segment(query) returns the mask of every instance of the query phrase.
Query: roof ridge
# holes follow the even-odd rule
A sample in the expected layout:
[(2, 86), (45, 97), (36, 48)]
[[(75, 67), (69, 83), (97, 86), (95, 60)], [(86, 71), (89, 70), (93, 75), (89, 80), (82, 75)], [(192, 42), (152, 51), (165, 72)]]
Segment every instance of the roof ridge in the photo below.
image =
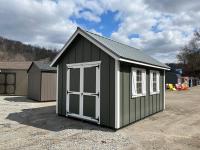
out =
[(106, 39), (109, 40), (110, 40), (117, 43), (128, 47), (133, 48), (139, 51), (142, 51), (140, 49), (130, 46), (126, 44), (112, 39), (105, 36), (94, 33), (87, 30), (81, 29), (80, 27), (80, 29), (84, 31), (95, 35)]

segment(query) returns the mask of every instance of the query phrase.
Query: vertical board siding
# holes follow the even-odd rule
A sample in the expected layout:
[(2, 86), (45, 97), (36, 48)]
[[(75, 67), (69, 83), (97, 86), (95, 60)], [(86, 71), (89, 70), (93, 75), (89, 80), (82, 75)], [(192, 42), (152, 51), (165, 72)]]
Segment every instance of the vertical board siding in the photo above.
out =
[(129, 117), (130, 117), (129, 114), (130, 114), (129, 107), (130, 106), (129, 99), (130, 99), (129, 94), (130, 90), (129, 86), (125, 86), (128, 85), (129, 85), (130, 79), (129, 75), (130, 75), (129, 73), (130, 71), (128, 67), (125, 67), (123, 73), (123, 79), (124, 77), (123, 84), (123, 94), (124, 92), (123, 97), (123, 106), (124, 110), (123, 108), (124, 119), (123, 122), (124, 120), (123, 125), (129, 124), (128, 123), (130, 122)]
[(41, 101), (47, 101), (56, 100), (56, 85), (55, 87), (56, 83), (56, 73), (48, 73), (42, 72), (41, 87)]
[(109, 124), (109, 117), (110, 119), (109, 112), (109, 83), (108, 85), (109, 81), (109, 56), (106, 54), (102, 52), (100, 54), (100, 59), (102, 60), (101, 67), (101, 81), (103, 81), (105, 82), (101, 82), (100, 88), (101, 92), (100, 99), (100, 107), (102, 108), (100, 112), (101, 120), (101, 124), (104, 125)]
[(136, 118), (136, 113), (135, 104), (135, 100), (130, 99), (130, 122), (135, 122)]
[(152, 95), (153, 101), (153, 105), (152, 103), (153, 107), (153, 112), (154, 114), (157, 110), (156, 109), (156, 95)]
[(145, 97), (141, 97), (140, 101), (141, 103), (141, 116), (140, 114), (141, 119), (145, 117), (145, 102), (144, 104), (145, 100)]
[(61, 63), (59, 66), (59, 67), (58, 71), (59, 69), (58, 76), (58, 89), (59, 87), (58, 94), (58, 115), (65, 115), (63, 114), (62, 113), (62, 107), (63, 109), (62, 105), (63, 101), (64, 101), (63, 94), (64, 91), (63, 86), (63, 80), (62, 76), (63, 78), (62, 69), (63, 67)]
[(115, 116), (115, 106), (114, 108), (115, 104), (115, 100), (114, 102), (115, 98), (115, 80), (111, 80), (115, 77), (115, 60), (111, 59), (110, 60), (110, 77), (109, 81), (110, 81), (109, 87), (110, 91), (110, 107), (109, 111), (110, 109), (109, 115), (110, 113), (110, 123), (109, 123), (113, 128), (115, 125), (115, 117), (112, 116)]
[(96, 46), (83, 37), (79, 35), (78, 35), (68, 48), (59, 63), (59, 87), (58, 98), (59, 96), (58, 104), (59, 108), (58, 109), (58, 113), (65, 116), (66, 114), (66, 64), (75, 63), (88, 62), (97, 61), (101, 61), (101, 65), (100, 76), (101, 79), (100, 84), (100, 124), (106, 126), (115, 128), (115, 73), (115, 63), (113, 58), (112, 58)]
[(30, 69), (28, 73), (28, 98), (40, 101), (41, 99), (41, 73), (39, 69), (37, 68), (35, 64), (33, 64)]
[(141, 108), (140, 103), (140, 98), (138, 96), (136, 99), (135, 97), (136, 105), (135, 107), (136, 111), (136, 120), (139, 120), (140, 118), (140, 110), (141, 112), (140, 106)]
[(163, 99), (164, 101), (163, 92), (164, 88), (163, 87), (163, 71), (159, 70), (160, 72), (160, 93), (158, 94), (150, 95), (150, 77), (149, 75), (151, 68), (145, 67), (147, 68), (142, 67), (147, 70), (146, 71), (146, 96), (139, 97), (133, 98), (131, 96), (131, 67), (136, 67), (140, 68), (140, 66), (128, 64), (129, 63), (121, 63), (120, 66), (120, 95), (121, 93), (120, 100), (120, 113), (121, 117), (120, 122), (121, 127), (137, 121), (162, 110), (163, 110)]

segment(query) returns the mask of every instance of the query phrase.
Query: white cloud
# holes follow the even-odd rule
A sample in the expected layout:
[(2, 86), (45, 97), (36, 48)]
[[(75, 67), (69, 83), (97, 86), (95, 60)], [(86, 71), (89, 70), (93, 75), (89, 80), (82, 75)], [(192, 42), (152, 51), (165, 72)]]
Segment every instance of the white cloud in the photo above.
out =
[[(169, 61), (175, 61), (175, 56), (180, 48), (187, 43), (192, 36), (194, 30), (200, 27), (200, 1), (196, 0), (164, 0), (160, 1), (156, 0), (125, 0), (122, 2), (119, 0), (81, 0), (36, 0), (0, 0), (0, 35), (13, 39), (32, 44), (50, 47), (56, 47), (60, 48), (74, 31), (78, 24), (70, 19), (70, 17), (82, 18), (91, 22), (95, 22), (96, 23), (101, 22), (101, 15), (109, 10), (118, 12), (114, 19), (120, 20), (119, 28), (111, 34), (111, 37), (134, 47), (142, 49), (148, 53), (164, 62)], [(139, 34), (139, 38), (132, 37), (133, 34)], [(89, 30), (97, 33), (95, 29), (87, 29)], [(154, 31), (151, 29), (154, 25)], [(83, 26), (87, 28), (87, 24)]]
[[(172, 1), (166, 0), (161, 1), (151, 0), (147, 0), (145, 1), (139, 0), (132, 2), (128, 0), (123, 1), (123, 5), (119, 5), (117, 8), (120, 12), (119, 18), (122, 22), (120, 25), (118, 30), (114, 32), (111, 36), (116, 39), (124, 42), (134, 47), (138, 48), (143, 49), (148, 53), (155, 57), (159, 55), (158, 59), (163, 56), (167, 53), (171, 56), (171, 59), (166, 59), (164, 60), (175, 61), (176, 59), (175, 54), (177, 54), (178, 50), (183, 46), (190, 40), (193, 35), (193, 31), (198, 28), (199, 28), (200, 24), (198, 20), (200, 19), (200, 10), (198, 9), (200, 5), (200, 1), (182, 1), (176, 0)], [(132, 38), (128, 37), (133, 33), (137, 33), (140, 34), (140, 38)], [(158, 32), (152, 31), (152, 26), (156, 25), (157, 23), (157, 28)], [(123, 6), (126, 5), (126, 7)]]

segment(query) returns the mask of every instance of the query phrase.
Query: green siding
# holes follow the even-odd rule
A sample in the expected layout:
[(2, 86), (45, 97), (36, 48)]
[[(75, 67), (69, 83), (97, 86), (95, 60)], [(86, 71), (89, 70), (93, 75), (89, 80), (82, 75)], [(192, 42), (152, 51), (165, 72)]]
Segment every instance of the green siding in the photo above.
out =
[[(162, 110), (163, 110), (163, 101), (164, 99), (163, 94), (164, 88), (163, 83), (163, 70), (159, 70), (160, 72), (160, 93), (158, 94), (150, 95), (150, 81), (149, 76), (150, 70), (155, 70), (154, 68), (144, 67), (142, 67), (137, 65), (133, 65), (126, 63), (122, 63), (121, 61), (120, 66), (120, 115), (120, 123), (121, 127), (122, 127), (129, 124), (144, 118), (150, 115), (158, 112)], [(146, 69), (146, 84), (147, 92), (146, 96), (139, 97), (133, 98), (131, 96), (131, 67), (143, 68)]]
[(59, 65), (59, 83), (58, 81), (59, 90), (58, 97), (59, 95), (58, 106), (58, 111), (59, 115), (61, 115), (65, 116), (66, 114), (66, 64), (75, 63), (88, 62), (97, 61), (101, 61), (101, 70), (100, 79), (101, 77), (100, 86), (100, 124), (106, 126), (114, 128), (115, 122), (115, 68), (115, 62), (113, 58), (112, 58), (96, 46), (83, 37), (79, 35), (78, 35), (65, 52), (61, 59), (60, 59), (58, 63)]
[(134, 122), (136, 119), (136, 115), (135, 102), (136, 104), (135, 100), (130, 99), (130, 122)]

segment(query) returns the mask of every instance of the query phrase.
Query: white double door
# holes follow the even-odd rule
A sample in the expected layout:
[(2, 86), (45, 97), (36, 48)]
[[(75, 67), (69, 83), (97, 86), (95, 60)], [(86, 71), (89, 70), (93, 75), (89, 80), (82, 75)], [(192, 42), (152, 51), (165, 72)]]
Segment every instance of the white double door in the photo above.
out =
[(67, 64), (67, 94), (66, 99), (67, 115), (84, 119), (92, 121), (99, 123), (100, 117), (100, 62), (89, 62), (87, 63)]

